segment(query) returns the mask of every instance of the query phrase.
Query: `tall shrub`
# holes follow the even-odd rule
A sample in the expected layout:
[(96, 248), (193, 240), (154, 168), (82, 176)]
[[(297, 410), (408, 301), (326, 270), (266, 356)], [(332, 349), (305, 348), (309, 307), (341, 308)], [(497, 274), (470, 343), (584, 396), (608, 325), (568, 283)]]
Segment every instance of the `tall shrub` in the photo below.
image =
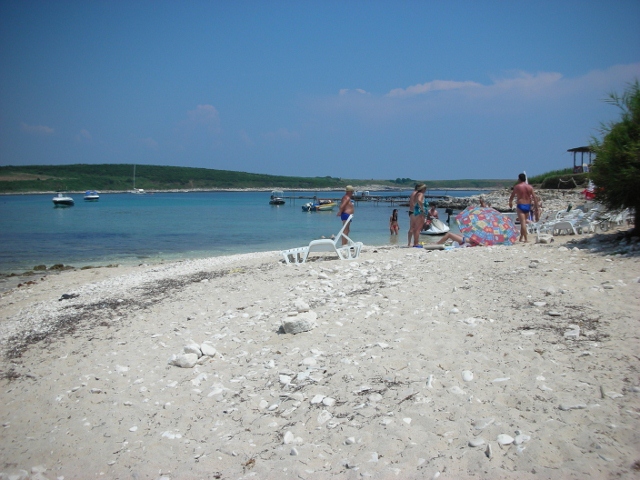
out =
[(634, 235), (640, 235), (640, 84), (637, 79), (620, 95), (614, 93), (610, 94), (607, 102), (621, 109), (621, 117), (619, 121), (601, 125), (600, 132), (603, 136), (602, 141), (592, 137), (591, 146), (596, 155), (592, 168), (591, 178), (596, 186), (596, 200), (613, 209), (622, 208), (635, 208), (635, 222)]

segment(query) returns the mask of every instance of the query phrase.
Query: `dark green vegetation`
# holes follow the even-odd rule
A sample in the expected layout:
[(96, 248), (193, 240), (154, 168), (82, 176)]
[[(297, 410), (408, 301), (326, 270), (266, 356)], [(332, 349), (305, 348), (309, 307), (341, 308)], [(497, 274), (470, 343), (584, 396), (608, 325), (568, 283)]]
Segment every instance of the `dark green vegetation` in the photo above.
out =
[[(135, 187), (147, 190), (257, 188), (324, 188), (331, 187), (342, 188), (349, 182), (358, 183), (357, 181), (328, 177), (317, 177), (309, 178), (266, 175), (213, 169), (165, 166), (136, 165)], [(18, 193), (42, 191), (81, 191), (89, 189), (98, 190), (124, 191), (133, 189), (133, 164), (76, 164), (72, 165), (26, 166), (15, 167), (11, 166), (0, 167), (0, 193)]]
[[(329, 188), (342, 189), (345, 185), (350, 184), (356, 187), (374, 184), (398, 188), (411, 188), (419, 181), (407, 178), (392, 180), (365, 180), (330, 177), (295, 177), (268, 175), (231, 171), (200, 168), (142, 165), (136, 165), (136, 187), (148, 190), (182, 190), (199, 189), (208, 190), (241, 188), (314, 189)], [(133, 164), (76, 164), (70, 165), (27, 166), (8, 166), (0, 167), (0, 193), (13, 193), (98, 190), (103, 191), (125, 191), (133, 189)], [(462, 188), (475, 189), (510, 187), (515, 181), (508, 180), (419, 180), (426, 183), (430, 189)]]
[[(322, 177), (292, 177), (200, 168), (144, 165), (136, 165), (136, 187), (148, 190), (187, 190), (200, 189), (205, 190), (255, 188), (270, 189), (321, 189), (328, 188), (341, 189), (349, 183), (357, 188), (375, 184), (392, 188), (411, 189), (417, 183), (426, 183), (429, 189), (482, 189), (509, 188), (516, 183), (516, 179), (477, 179), (439, 180), (400, 178), (393, 180), (375, 180), (347, 179), (328, 176)], [(133, 189), (133, 164), (75, 164), (71, 165), (10, 166), (0, 167), (0, 193), (16, 193), (95, 190), (104, 191), (127, 191)], [(530, 183), (551, 189), (568, 188), (585, 185), (589, 174), (572, 174), (570, 168), (550, 172), (529, 178)]]
[(589, 177), (589, 173), (582, 173), (574, 174), (572, 168), (567, 168), (565, 169), (552, 171), (539, 175), (528, 178), (529, 183), (540, 186), (545, 189), (569, 189), (587, 185)]
[(621, 110), (621, 117), (619, 121), (601, 125), (600, 131), (603, 136), (602, 141), (593, 138), (590, 146), (597, 156), (592, 168), (591, 178), (596, 186), (596, 199), (611, 209), (624, 208), (635, 208), (635, 234), (640, 233), (640, 83), (636, 79), (622, 95), (611, 93), (607, 101)]

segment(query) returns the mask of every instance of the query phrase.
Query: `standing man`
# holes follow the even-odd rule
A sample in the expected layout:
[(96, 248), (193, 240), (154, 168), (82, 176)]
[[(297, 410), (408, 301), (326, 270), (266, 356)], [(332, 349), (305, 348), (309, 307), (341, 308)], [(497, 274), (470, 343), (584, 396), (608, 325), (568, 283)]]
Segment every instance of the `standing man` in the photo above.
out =
[(520, 222), (520, 234), (519, 241), (526, 242), (528, 241), (527, 219), (532, 209), (531, 204), (533, 203), (537, 212), (538, 206), (537, 198), (532, 187), (527, 182), (526, 175), (522, 172), (518, 177), (518, 182), (514, 187), (509, 199), (509, 208), (512, 209), (514, 196), (516, 199), (516, 209), (518, 218)]
[(426, 207), (424, 203), (424, 194), (427, 188), (426, 184), (420, 183), (415, 186), (414, 192), (411, 195), (409, 201), (409, 206), (410, 226), (408, 234), (408, 247), (412, 247), (411, 243), (413, 238), (413, 247), (420, 247), (419, 242), (419, 236), (425, 220)]
[[(355, 190), (353, 186), (349, 185), (345, 187), (345, 195), (342, 197), (341, 202), (337, 216), (340, 216), (343, 222), (343, 226), (347, 220), (354, 212), (354, 206), (351, 200)], [(344, 235), (348, 236), (350, 231), (350, 224), (345, 227), (344, 232), (343, 230)], [(347, 245), (347, 240), (342, 236), (342, 245)]]

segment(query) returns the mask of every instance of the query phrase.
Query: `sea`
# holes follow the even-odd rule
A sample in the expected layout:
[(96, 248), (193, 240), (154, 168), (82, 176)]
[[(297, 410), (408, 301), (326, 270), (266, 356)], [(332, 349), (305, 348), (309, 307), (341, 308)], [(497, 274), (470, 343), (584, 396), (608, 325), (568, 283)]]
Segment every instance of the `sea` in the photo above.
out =
[[(61, 264), (76, 267), (151, 263), (255, 252), (275, 251), (307, 245), (310, 240), (334, 235), (342, 228), (336, 210), (325, 212), (303, 212), (302, 206), (315, 194), (320, 198), (334, 198), (338, 202), (344, 192), (284, 192), (288, 198), (283, 206), (269, 205), (270, 192), (216, 192), (147, 193), (142, 195), (130, 193), (101, 193), (98, 202), (83, 201), (83, 194), (69, 194), (76, 201), (73, 207), (54, 207), (51, 194), (0, 195), (0, 274), (17, 273), (30, 270), (39, 265)], [(408, 207), (381, 201), (358, 201), (356, 205), (350, 237), (367, 245), (407, 245)], [(481, 194), (476, 190), (429, 190), (428, 195), (462, 197)], [(399, 210), (400, 235), (390, 235), (389, 218), (394, 208)], [(409, 196), (411, 191), (398, 192), (369, 192), (373, 196)], [(435, 242), (439, 238), (421, 235), (421, 240), (426, 243)], [(439, 209), (440, 219), (447, 219), (444, 209)], [(451, 232), (458, 231), (452, 217)]]

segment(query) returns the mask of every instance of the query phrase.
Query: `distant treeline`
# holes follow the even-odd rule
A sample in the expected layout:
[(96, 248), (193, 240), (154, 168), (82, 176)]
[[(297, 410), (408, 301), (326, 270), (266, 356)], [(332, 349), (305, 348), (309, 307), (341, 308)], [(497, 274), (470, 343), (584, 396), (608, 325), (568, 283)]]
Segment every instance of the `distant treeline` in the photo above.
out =
[[(200, 168), (143, 165), (135, 165), (135, 187), (147, 190), (231, 189), (236, 188), (278, 188), (282, 189), (307, 188), (342, 188), (349, 182), (357, 185), (358, 181), (331, 177), (293, 177), (268, 175)], [(14, 193), (45, 191), (67, 191), (100, 190), (127, 191), (133, 188), (134, 165), (128, 164), (74, 164), (70, 165), (25, 166), (8, 166), (0, 167), (0, 193)]]
[[(392, 188), (411, 189), (416, 183), (425, 182), (430, 189), (489, 189), (511, 187), (516, 181), (512, 179), (503, 179), (419, 180), (408, 178), (398, 178), (394, 180), (350, 179), (327, 176), (323, 177), (299, 177), (270, 175), (202, 168), (144, 165), (135, 165), (135, 187), (147, 190), (204, 190), (252, 188), (293, 190), (298, 189), (341, 189), (348, 184), (358, 187), (377, 185)], [(104, 191), (127, 191), (133, 188), (134, 165), (130, 164), (74, 164), (68, 165), (5, 166), (0, 166), (0, 193), (16, 193), (95, 190)], [(531, 183), (540, 183), (548, 174), (530, 178)]]

